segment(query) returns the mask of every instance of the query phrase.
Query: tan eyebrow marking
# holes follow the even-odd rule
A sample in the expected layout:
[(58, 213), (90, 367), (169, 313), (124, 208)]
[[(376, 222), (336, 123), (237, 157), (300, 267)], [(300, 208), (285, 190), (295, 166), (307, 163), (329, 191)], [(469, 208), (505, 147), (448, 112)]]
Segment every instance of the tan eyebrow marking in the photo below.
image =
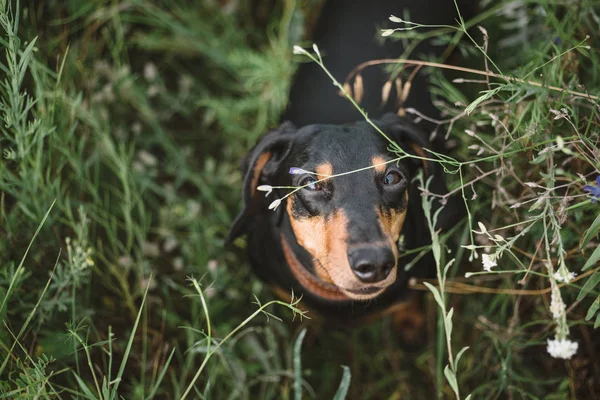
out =
[(326, 163), (319, 164), (315, 169), (315, 171), (321, 178), (333, 175), (333, 166), (328, 162), (324, 162)]
[(376, 155), (371, 158), (371, 163), (374, 168), (378, 173), (382, 173), (385, 172), (386, 168), (386, 164), (387, 160), (383, 158), (383, 157), (379, 155)]

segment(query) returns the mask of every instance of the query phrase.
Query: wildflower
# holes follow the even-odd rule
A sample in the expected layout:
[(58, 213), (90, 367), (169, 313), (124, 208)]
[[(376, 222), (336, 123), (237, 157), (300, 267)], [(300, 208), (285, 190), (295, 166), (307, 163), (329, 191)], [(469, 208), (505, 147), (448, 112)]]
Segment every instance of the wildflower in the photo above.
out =
[(138, 121), (135, 121), (131, 126), (131, 130), (136, 136), (140, 134), (141, 133), (143, 128), (142, 124)]
[(204, 295), (209, 299), (214, 297), (217, 293), (217, 290), (211, 286), (204, 291)]
[(158, 74), (158, 70), (156, 66), (152, 63), (150, 62), (145, 64), (143, 72), (144, 78), (148, 81), (153, 81), (157, 78)]
[(179, 244), (176, 238), (172, 236), (170, 236), (165, 239), (163, 246), (163, 248), (167, 253), (171, 252), (177, 248)]
[(133, 261), (131, 257), (127, 255), (122, 255), (124, 256), (119, 257), (118, 262), (119, 265), (124, 268), (128, 268), (132, 266), (133, 262)]
[(577, 351), (578, 347), (578, 343), (567, 339), (556, 339), (552, 340), (548, 340), (547, 350), (550, 355), (555, 358), (570, 359)]
[(92, 257), (90, 256), (92, 255), (88, 255), (88, 257), (86, 259), (86, 264), (91, 267), (95, 265), (95, 263)]
[(294, 45), (293, 48), (293, 53), (299, 55), (304, 54), (308, 54), (308, 52), (304, 49), (301, 47), (297, 45)]
[(321, 56), (318, 48), (316, 44), (312, 44), (314, 45), (312, 46), (314, 51), (320, 59)]
[(281, 199), (277, 199), (270, 204), (268, 208), (270, 210), (275, 210), (280, 205), (282, 200)]
[(261, 185), (257, 187), (257, 190), (261, 191), (266, 192), (265, 197), (266, 197), (272, 192), (273, 188), (272, 186), (268, 185)]
[(177, 257), (173, 259), (173, 266), (174, 270), (179, 271), (183, 269), (184, 265), (183, 259), (181, 257)]
[(582, 189), (592, 195), (591, 201), (593, 204), (596, 200), (600, 199), (600, 176), (599, 174), (596, 178), (596, 185), (587, 185)]
[(487, 272), (491, 272), (492, 268), (496, 266), (497, 266), (496, 257), (495, 253), (491, 255), (489, 254), (484, 254), (482, 255), (482, 259), (483, 269)]
[(487, 230), (485, 226), (482, 222), (478, 222), (478, 225), (480, 229), (480, 232), (474, 231), (475, 233), (480, 234), (486, 234), (487, 232)]
[(405, 22), (402, 19), (393, 15), (390, 15), (389, 20), (396, 23), (400, 23)]
[(559, 320), (564, 313), (565, 313), (566, 307), (564, 303), (560, 294), (560, 290), (559, 290), (557, 285), (553, 285), (551, 295), (550, 311), (552, 314), (554, 320)]
[(313, 174), (312, 172), (305, 170), (301, 168), (295, 167), (293, 167), (289, 169), (289, 174), (295, 175), (306, 174)]
[(572, 280), (573, 280), (576, 275), (575, 273), (571, 272), (570, 272), (565, 269), (563, 270), (562, 268), (553, 274), (553, 278), (558, 282), (561, 282), (568, 283)]
[(152, 85), (148, 87), (147, 91), (147, 95), (149, 98), (153, 98), (154, 97), (160, 92), (160, 88), (156, 85)]
[(387, 30), (383, 30), (381, 36), (386, 37), (391, 35), (395, 32), (394, 31), (393, 29), (385, 29)]
[(216, 273), (218, 268), (218, 264), (217, 260), (211, 259), (207, 264), (207, 268), (212, 274)]
[(153, 167), (157, 165), (157, 161), (156, 157), (152, 154), (145, 150), (140, 150), (137, 155), (138, 156), (138, 160), (148, 167)]

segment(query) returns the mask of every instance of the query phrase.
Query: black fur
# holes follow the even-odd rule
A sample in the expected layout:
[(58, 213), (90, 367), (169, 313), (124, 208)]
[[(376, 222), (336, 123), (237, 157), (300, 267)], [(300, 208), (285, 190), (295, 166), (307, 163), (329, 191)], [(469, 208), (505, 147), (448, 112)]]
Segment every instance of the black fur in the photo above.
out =
[[(284, 234), (302, 265), (311, 266), (311, 255), (296, 242), (284, 201), (274, 212), (267, 207), (275, 198), (283, 198), (290, 190), (276, 190), (266, 198), (252, 186), (257, 161), (262, 154), (270, 153), (271, 157), (260, 173), (258, 185), (287, 186), (298, 185), (298, 177), (288, 174), (289, 167), (310, 168), (323, 161), (332, 162), (346, 171), (368, 166), (371, 156), (382, 153), (390, 159), (389, 143), (366, 122), (347, 100), (341, 98), (327, 76), (313, 63), (300, 66), (290, 97), (290, 105), (283, 118), (289, 121), (264, 135), (244, 160), (243, 208), (233, 224), (228, 240), (247, 234), (250, 263), (258, 276), (268, 283), (302, 296), (305, 303), (320, 314), (338, 320), (350, 319), (382, 310), (406, 297), (408, 276), (425, 277), (433, 275), (434, 265), (431, 253), (420, 259), (408, 274), (403, 267), (413, 258), (405, 257), (400, 260), (396, 281), (377, 297), (367, 301), (350, 300), (330, 301), (307, 292), (294, 277), (286, 263), (279, 236)], [(453, 1), (364, 1), (330, 0), (326, 4), (316, 30), (316, 39), (326, 64), (339, 81), (343, 81), (347, 73), (361, 61), (400, 55), (403, 49), (399, 42), (387, 42), (381, 47), (379, 27), (392, 27), (387, 18), (391, 13), (402, 17), (405, 6), (409, 8), (413, 20), (425, 23), (453, 23), (455, 16)], [(412, 144), (424, 149), (433, 149), (428, 130), (392, 113), (397, 105), (390, 102), (385, 108), (380, 105), (381, 87), (387, 77), (380, 68), (370, 68), (363, 74), (366, 94), (362, 106), (373, 116), (380, 116), (374, 122), (396, 143), (407, 152), (413, 152)], [(352, 221), (358, 224), (366, 217), (364, 206), (381, 200), (364, 172), (336, 178), (333, 182), (348, 193), (344, 205)], [(430, 244), (430, 234), (423, 214), (420, 192), (414, 184), (405, 189), (409, 191), (408, 213), (402, 232), (406, 249), (416, 248)], [(436, 115), (431, 103), (425, 79), (419, 76), (414, 82), (406, 106), (415, 107), (425, 114)], [(464, 213), (459, 198), (451, 198), (439, 219), (437, 228), (445, 230), (455, 225)], [(305, 194), (297, 201), (306, 203), (293, 206), (294, 213), (327, 213), (327, 201), (311, 199), (312, 194)], [(447, 193), (443, 171), (437, 163), (428, 163), (427, 169), (432, 178), (430, 191), (440, 194)], [(422, 161), (407, 157), (397, 167), (409, 182), (423, 165)], [(420, 52), (434, 52), (432, 47), (421, 47)], [(407, 207), (401, 204), (388, 202), (390, 207)], [(371, 234), (378, 235), (374, 227)]]

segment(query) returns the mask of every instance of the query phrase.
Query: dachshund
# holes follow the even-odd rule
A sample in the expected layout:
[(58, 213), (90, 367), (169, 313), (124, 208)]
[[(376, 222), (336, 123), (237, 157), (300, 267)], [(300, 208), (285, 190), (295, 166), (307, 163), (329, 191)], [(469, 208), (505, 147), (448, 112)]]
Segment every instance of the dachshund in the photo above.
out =
[[(430, 142), (430, 129), (392, 111), (397, 105), (381, 106), (381, 88), (388, 77), (381, 69), (364, 71), (365, 96), (362, 105), (373, 119), (369, 124), (349, 102), (339, 96), (329, 77), (313, 62), (301, 66), (292, 86), (289, 106), (279, 127), (263, 135), (242, 163), (243, 177), (243, 208), (233, 223), (228, 241), (247, 234), (247, 247), (250, 263), (258, 277), (274, 288), (275, 292), (289, 299), (290, 291), (302, 297), (302, 304), (325, 321), (357, 321), (385, 314), (401, 314), (421, 308), (417, 305), (406, 307), (414, 303), (408, 285), (409, 277), (430, 277), (435, 274), (435, 265), (431, 252), (419, 258), (408, 272), (405, 267), (414, 260), (412, 255), (400, 258), (399, 241), (406, 251), (431, 245), (430, 231), (423, 212), (421, 192), (413, 179), (420, 169), (429, 181), (428, 192), (442, 195), (447, 193), (443, 170), (438, 163), (430, 161), (437, 144)], [(332, 0), (325, 4), (315, 31), (315, 38), (327, 67), (340, 80), (362, 61), (402, 54), (402, 43), (385, 41), (384, 45), (374, 38), (390, 14), (402, 15), (402, 7), (409, 7), (414, 19), (427, 23), (452, 23), (455, 13), (453, 2), (399, 1), (362, 1)], [(426, 114), (435, 115), (425, 79), (416, 77), (406, 103)], [(463, 215), (460, 198), (451, 195), (438, 219), (436, 229), (447, 230), (457, 224)], [(398, 158), (391, 150), (391, 142), (411, 157)], [(266, 198), (258, 188), (272, 191)], [(432, 51), (433, 47), (423, 47), (420, 51)], [(409, 312), (415, 319), (419, 320), (418, 313)]]

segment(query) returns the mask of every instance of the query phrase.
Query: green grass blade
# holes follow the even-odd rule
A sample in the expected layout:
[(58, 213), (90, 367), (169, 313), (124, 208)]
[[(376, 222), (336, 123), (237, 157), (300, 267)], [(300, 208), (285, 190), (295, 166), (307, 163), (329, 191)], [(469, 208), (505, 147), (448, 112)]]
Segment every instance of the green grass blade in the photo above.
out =
[(300, 332), (294, 344), (293, 353), (294, 379), (294, 396), (295, 400), (302, 400), (302, 376), (301, 355), (301, 351), (302, 343), (308, 329), (304, 328)]
[(150, 276), (142, 300), (130, 337), (115, 381), (115, 384), (112, 390), (111, 395), (111, 399), (117, 399), (118, 394), (118, 389), (119, 385), (122, 381), (123, 373), (124, 375), (125, 368), (131, 349), (139, 323), (144, 307), (151, 281), (152, 281), (152, 276)]
[(342, 365), (343, 371), (342, 379), (341, 379), (339, 387), (334, 396), (332, 400), (344, 400), (346, 397), (350, 386), (351, 380), (351, 372), (349, 367)]

